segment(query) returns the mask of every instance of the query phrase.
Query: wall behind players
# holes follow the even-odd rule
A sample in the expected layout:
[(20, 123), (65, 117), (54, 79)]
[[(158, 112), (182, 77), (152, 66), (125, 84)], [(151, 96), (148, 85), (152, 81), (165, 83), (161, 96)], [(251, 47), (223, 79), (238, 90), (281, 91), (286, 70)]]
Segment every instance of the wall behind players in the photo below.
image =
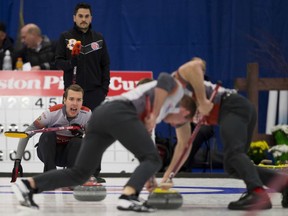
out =
[[(224, 86), (233, 87), (235, 77), (245, 77), (247, 63), (256, 61), (260, 63), (260, 77), (269, 76), (287, 76), (287, 71), (282, 74), (281, 66), (286, 63), (288, 48), (288, 18), (287, 13), (288, 1), (274, 0), (246, 0), (238, 1), (224, 0), (220, 1), (202, 0), (139, 0), (135, 1), (103, 0), (85, 0), (93, 7), (93, 28), (102, 33), (106, 39), (111, 59), (111, 70), (146, 70), (153, 71), (155, 79), (161, 71), (170, 72), (176, 70), (178, 66), (194, 56), (203, 57), (207, 62), (207, 73), (212, 81), (222, 80)], [(43, 1), (29, 0), (24, 0), (24, 19), (26, 23), (33, 22), (39, 25), (45, 34), (53, 40), (57, 40), (61, 32), (72, 27), (73, 9), (78, 0), (47, 0)], [(8, 24), (8, 32), (12, 37), (16, 37), (18, 28), (19, 0), (0, 0), (0, 19)], [(266, 119), (266, 108), (260, 111), (260, 119)], [(260, 122), (260, 131), (265, 131), (265, 122)], [(267, 104), (267, 97), (263, 96), (261, 103)], [(281, 60), (282, 65), (276, 60)]]

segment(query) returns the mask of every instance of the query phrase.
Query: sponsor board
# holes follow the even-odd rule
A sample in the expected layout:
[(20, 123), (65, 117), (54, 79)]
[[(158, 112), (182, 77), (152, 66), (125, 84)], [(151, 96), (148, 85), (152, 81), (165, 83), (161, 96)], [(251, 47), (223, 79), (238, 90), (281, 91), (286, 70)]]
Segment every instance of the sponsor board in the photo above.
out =
[[(33, 72), (5, 71), (1, 71), (0, 78), (0, 95), (7, 96), (12, 95), (17, 96), (33, 96), (37, 95), (46, 96), (62, 96), (64, 87), (63, 82), (63, 71), (41, 71)], [(109, 92), (108, 96), (118, 95), (122, 93), (130, 90), (134, 88), (140, 79), (145, 78), (152, 78), (152, 72), (146, 71), (111, 71), (110, 75), (110, 79)]]

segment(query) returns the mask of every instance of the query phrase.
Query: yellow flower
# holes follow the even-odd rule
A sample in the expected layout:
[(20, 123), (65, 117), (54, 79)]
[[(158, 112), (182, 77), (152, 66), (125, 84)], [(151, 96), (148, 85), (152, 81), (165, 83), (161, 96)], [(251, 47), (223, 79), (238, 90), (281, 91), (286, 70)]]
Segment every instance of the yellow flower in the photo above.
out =
[(268, 144), (264, 141), (258, 141), (256, 142), (251, 142), (250, 147), (247, 153), (250, 158), (255, 164), (259, 164), (264, 158), (265, 160), (266, 154), (269, 148)]
[(266, 141), (258, 141), (254, 142), (251, 142), (250, 147), (252, 149), (262, 149), (260, 150), (264, 151), (269, 149), (269, 147)]

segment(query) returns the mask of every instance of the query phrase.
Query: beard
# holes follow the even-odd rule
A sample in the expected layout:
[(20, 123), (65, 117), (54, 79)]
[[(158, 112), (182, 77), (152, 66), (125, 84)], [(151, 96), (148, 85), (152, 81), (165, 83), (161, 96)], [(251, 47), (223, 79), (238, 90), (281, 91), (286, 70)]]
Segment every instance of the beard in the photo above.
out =
[(86, 23), (80, 23), (80, 25), (76, 25), (80, 31), (85, 32), (87, 32), (91, 24), (89, 24), (85, 22)]

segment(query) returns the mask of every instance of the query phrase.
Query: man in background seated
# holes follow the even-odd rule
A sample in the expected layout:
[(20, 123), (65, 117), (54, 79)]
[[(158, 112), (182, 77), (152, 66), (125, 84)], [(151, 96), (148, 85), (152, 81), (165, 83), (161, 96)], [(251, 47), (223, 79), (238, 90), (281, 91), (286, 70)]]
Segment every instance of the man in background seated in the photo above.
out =
[(15, 54), (13, 58), (13, 66), (15, 67), (16, 62), (19, 57), (21, 57), (24, 63), (31, 63), (31, 70), (55, 70), (55, 51), (51, 42), (47, 36), (43, 36), (40, 29), (37, 25), (31, 23), (23, 26), (20, 33), (21, 35), (21, 42), (23, 43), (24, 47), (19, 50), (16, 50)]

